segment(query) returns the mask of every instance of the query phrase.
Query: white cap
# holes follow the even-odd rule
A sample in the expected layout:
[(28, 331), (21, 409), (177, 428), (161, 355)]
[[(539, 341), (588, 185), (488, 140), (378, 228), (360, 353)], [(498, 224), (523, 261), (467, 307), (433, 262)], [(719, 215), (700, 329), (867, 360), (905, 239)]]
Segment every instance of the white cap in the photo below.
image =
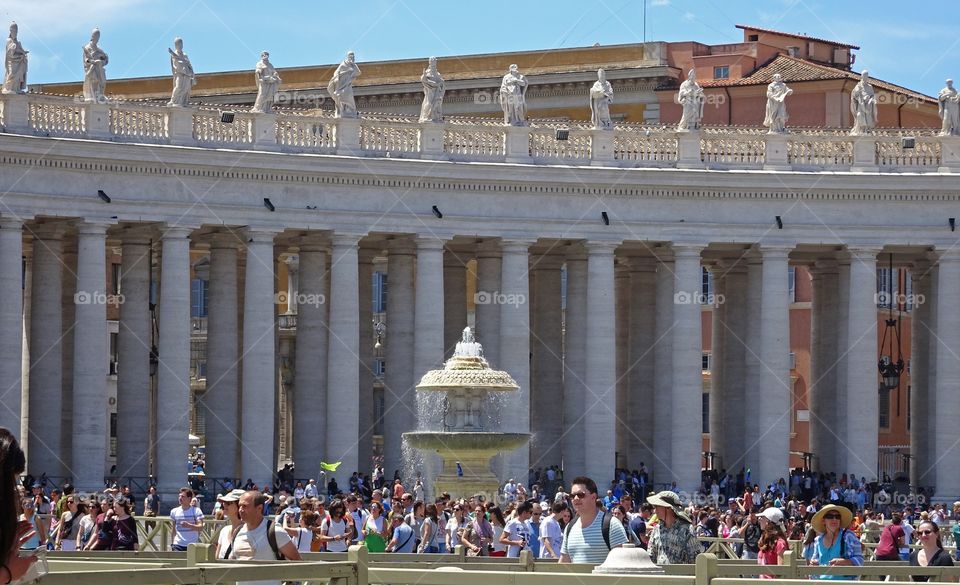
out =
[(776, 524), (782, 524), (784, 518), (781, 510), (775, 507), (770, 507), (763, 510), (759, 515)]

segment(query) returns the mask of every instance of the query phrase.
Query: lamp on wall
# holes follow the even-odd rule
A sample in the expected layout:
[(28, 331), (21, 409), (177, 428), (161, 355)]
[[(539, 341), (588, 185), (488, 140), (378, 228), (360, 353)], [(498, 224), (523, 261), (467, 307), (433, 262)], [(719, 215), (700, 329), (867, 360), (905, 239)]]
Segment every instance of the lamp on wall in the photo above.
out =
[(783, 229), (783, 222), (781, 216), (777, 215), (775, 218), (776, 224), (778, 229)]
[[(894, 318), (893, 312), (895, 304), (901, 314), (903, 310), (894, 294), (893, 272), (893, 257), (892, 252), (889, 256), (889, 269), (888, 290), (880, 292), (886, 297), (889, 312), (888, 317), (885, 321), (885, 326), (882, 340), (880, 346), (880, 357), (878, 363), (878, 367), (882, 380), (880, 387), (883, 390), (899, 390), (901, 375), (904, 368), (904, 362), (902, 357), (900, 331), (900, 319)], [(893, 361), (896, 354), (897, 360)]]
[(106, 194), (104, 190), (98, 190), (97, 193), (98, 197), (104, 202), (107, 203), (111, 203), (111, 198)]
[(443, 214), (439, 209), (437, 205), (433, 205), (432, 207), (432, 211), (435, 216), (439, 219), (443, 219)]
[(267, 208), (270, 212), (274, 212), (275, 211), (275, 207), (272, 203), (269, 198), (264, 197), (263, 200), (263, 204), (265, 208)]
[(608, 214), (606, 211), (602, 211), (604, 212), (601, 212), (601, 218), (604, 225), (610, 225), (610, 222)]

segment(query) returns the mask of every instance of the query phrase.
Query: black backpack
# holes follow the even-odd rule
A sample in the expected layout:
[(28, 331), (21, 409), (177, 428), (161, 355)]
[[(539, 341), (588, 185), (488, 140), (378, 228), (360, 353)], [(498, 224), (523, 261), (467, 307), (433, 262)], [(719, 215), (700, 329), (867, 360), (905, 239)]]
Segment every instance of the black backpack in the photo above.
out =
[[(611, 550), (610, 539), (610, 529), (612, 514), (608, 512), (603, 512), (602, 522), (602, 526), (601, 528), (603, 539), (608, 550)], [(580, 517), (579, 515), (575, 515), (569, 524), (565, 527), (564, 538), (565, 540), (569, 538), (569, 534), (574, 524), (578, 521)]]

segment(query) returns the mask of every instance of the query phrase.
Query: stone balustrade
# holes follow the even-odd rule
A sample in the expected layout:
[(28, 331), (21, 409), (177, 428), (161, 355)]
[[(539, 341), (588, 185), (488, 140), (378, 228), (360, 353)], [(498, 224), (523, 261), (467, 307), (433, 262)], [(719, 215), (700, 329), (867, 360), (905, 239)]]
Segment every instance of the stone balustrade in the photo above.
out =
[[(38, 94), (18, 94), (0, 96), (0, 120), (5, 133), (31, 136), (93, 139), (120, 142), (267, 151), (460, 161), (603, 166), (634, 168), (741, 169), (812, 172), (827, 171), (935, 173), (960, 172), (960, 137), (939, 137), (933, 129), (880, 129), (868, 136), (852, 136), (843, 128), (792, 128), (789, 134), (769, 134), (761, 127), (705, 127), (700, 132), (678, 133), (672, 126), (619, 123), (612, 131), (594, 130), (583, 122), (531, 121), (527, 127), (504, 127), (497, 119), (450, 117), (442, 123), (422, 123), (409, 116), (365, 114), (361, 119), (338, 119), (320, 114), (289, 111), (265, 114), (231, 108), (229, 116), (221, 117), (226, 110), (207, 108), (176, 108), (141, 102), (88, 103), (72, 97)], [(557, 130), (566, 130), (566, 139), (558, 139)]]

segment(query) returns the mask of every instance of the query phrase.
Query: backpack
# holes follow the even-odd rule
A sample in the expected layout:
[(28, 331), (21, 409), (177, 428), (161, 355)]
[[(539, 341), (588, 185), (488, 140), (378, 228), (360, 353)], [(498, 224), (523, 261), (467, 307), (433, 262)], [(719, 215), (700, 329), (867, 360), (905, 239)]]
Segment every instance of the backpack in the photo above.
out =
[[(601, 529), (604, 542), (608, 550), (611, 550), (610, 539), (610, 527), (612, 518), (612, 514), (608, 512), (603, 512), (602, 523)], [(581, 517), (577, 514), (566, 527), (564, 533), (564, 539), (568, 539), (572, 527), (578, 520)]]
[[(267, 525), (266, 527), (267, 537), (268, 543), (274, 555), (277, 560), (284, 560), (285, 557), (280, 553), (277, 542), (275, 533), (273, 529), (273, 520), (266, 519)], [(234, 547), (235, 542), (240, 530), (239, 527), (233, 535), (230, 546), (223, 557), (228, 558)]]

